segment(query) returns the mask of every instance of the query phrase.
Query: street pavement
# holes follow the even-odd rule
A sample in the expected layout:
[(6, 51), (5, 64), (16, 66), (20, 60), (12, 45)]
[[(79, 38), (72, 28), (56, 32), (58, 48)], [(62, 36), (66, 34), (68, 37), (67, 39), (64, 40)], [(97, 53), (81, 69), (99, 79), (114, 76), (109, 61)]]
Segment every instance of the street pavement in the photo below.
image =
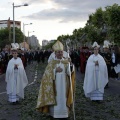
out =
[[(3, 75), (0, 75), (0, 120), (21, 120), (20, 117), (20, 110), (22, 106), (20, 104), (16, 105), (11, 105), (8, 101), (7, 95), (6, 92), (6, 85), (5, 78), (5, 74), (1, 74)], [(28, 80), (29, 83), (27, 87), (28, 87), (33, 84), (30, 83), (34, 83), (34, 81), (36, 76), (36, 72), (37, 64), (35, 61), (33, 64), (28, 65), (25, 69)]]
[[(5, 74), (1, 75), (0, 76), (0, 87), (1, 85), (0, 90), (0, 120), (21, 120), (20, 117), (20, 110), (22, 106), (20, 105), (10, 105), (8, 101), (7, 102), (6, 86), (5, 78)], [(34, 84), (35, 79), (37, 79), (37, 74), (36, 67), (37, 69), (37, 64), (35, 61), (34, 63), (27, 66), (26, 69), (26, 73), (29, 81), (29, 85), (26, 87), (30, 87), (28, 86)], [(118, 95), (116, 94), (120, 95), (120, 81), (115, 80), (111, 78), (109, 80), (109, 88), (105, 89), (105, 92), (109, 93), (107, 94)], [(84, 75), (80, 73), (80, 69), (79, 71), (76, 71), (76, 83), (78, 84), (81, 79), (83, 81), (84, 79)]]
[[(120, 95), (120, 80), (116, 80), (113, 78), (109, 78), (109, 86), (106, 90), (105, 88), (105, 92), (107, 92), (111, 94), (116, 95), (116, 94)], [(82, 80), (84, 80), (84, 75), (80, 73), (80, 70), (77, 71), (76, 69), (76, 79), (77, 81)]]

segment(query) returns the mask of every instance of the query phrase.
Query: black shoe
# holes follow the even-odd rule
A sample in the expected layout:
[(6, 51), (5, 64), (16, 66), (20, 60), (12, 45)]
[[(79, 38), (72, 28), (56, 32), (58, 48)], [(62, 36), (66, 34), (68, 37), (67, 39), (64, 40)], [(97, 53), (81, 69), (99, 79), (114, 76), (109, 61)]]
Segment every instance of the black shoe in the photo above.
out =
[(20, 104), (20, 102), (18, 101), (16, 101), (16, 104)]
[(10, 104), (15, 105), (16, 105), (16, 102), (13, 102)]
[(96, 100), (96, 102), (99, 104), (104, 102), (100, 100)]
[(93, 103), (99, 103), (97, 104), (102, 103), (104, 102), (101, 100), (92, 100)]

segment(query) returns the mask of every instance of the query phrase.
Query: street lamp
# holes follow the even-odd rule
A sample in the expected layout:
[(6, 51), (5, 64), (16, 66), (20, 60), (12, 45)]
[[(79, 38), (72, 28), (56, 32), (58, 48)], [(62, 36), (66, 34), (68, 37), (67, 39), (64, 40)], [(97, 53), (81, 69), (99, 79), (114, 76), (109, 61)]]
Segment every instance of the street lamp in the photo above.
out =
[(29, 40), (29, 34), (36, 31), (28, 31), (28, 42)]
[(32, 23), (26, 24), (23, 23), (23, 27), (24, 39), (24, 49), (25, 47), (25, 25), (32, 25)]
[(13, 2), (13, 43), (15, 43), (15, 26), (14, 13), (14, 9), (15, 7), (28, 6), (28, 4), (26, 3), (22, 5), (17, 5), (15, 6)]
[(36, 32), (34, 31), (28, 31), (28, 40), (29, 38), (29, 34), (33, 32)]

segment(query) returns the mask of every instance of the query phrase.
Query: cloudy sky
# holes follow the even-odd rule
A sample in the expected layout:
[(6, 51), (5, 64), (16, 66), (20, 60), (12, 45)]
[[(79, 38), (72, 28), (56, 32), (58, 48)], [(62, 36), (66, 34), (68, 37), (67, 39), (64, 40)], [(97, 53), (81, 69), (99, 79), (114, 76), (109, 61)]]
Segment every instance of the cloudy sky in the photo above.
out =
[(120, 0), (0, 0), (0, 11), (1, 15), (0, 16), (0, 20), (6, 20), (10, 17), (11, 20), (13, 20), (13, 1), (15, 5), (21, 5), (28, 2), (29, 6), (25, 7), (26, 6), (17, 8), (15, 6), (15, 20), (23, 22), (22, 23), (21, 29), (23, 32), (23, 23), (25, 24), (34, 23), (31, 25), (25, 25), (25, 33), (27, 37), (29, 30), (30, 36), (35, 35), (38, 39), (41, 45), (43, 39), (49, 40), (54, 39), (55, 39), (60, 35), (72, 34), (73, 30), (82, 27), (84, 27), (88, 19), (88, 16), (96, 11), (96, 9), (100, 7), (104, 8), (106, 6), (110, 6), (116, 3), (119, 5), (120, 5)]

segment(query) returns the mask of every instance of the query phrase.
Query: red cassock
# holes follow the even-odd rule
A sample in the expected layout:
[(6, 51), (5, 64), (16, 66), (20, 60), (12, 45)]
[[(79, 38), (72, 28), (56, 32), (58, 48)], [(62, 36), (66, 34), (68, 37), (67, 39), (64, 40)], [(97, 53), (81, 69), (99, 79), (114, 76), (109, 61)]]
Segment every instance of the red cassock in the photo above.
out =
[(3, 72), (3, 64), (1, 60), (0, 62), (0, 74), (4, 73)]
[(85, 52), (81, 52), (80, 55), (80, 69), (81, 73), (85, 73), (86, 63), (88, 59), (91, 54), (90, 52), (86, 52), (85, 54)]
[(81, 52), (80, 55), (80, 69), (81, 73), (84, 73), (85, 71), (85, 64), (84, 64), (86, 59), (85, 58), (84, 52)]
[(24, 68), (25, 66), (26, 61), (25, 56), (23, 56), (22, 54), (21, 59), (23, 63)]

